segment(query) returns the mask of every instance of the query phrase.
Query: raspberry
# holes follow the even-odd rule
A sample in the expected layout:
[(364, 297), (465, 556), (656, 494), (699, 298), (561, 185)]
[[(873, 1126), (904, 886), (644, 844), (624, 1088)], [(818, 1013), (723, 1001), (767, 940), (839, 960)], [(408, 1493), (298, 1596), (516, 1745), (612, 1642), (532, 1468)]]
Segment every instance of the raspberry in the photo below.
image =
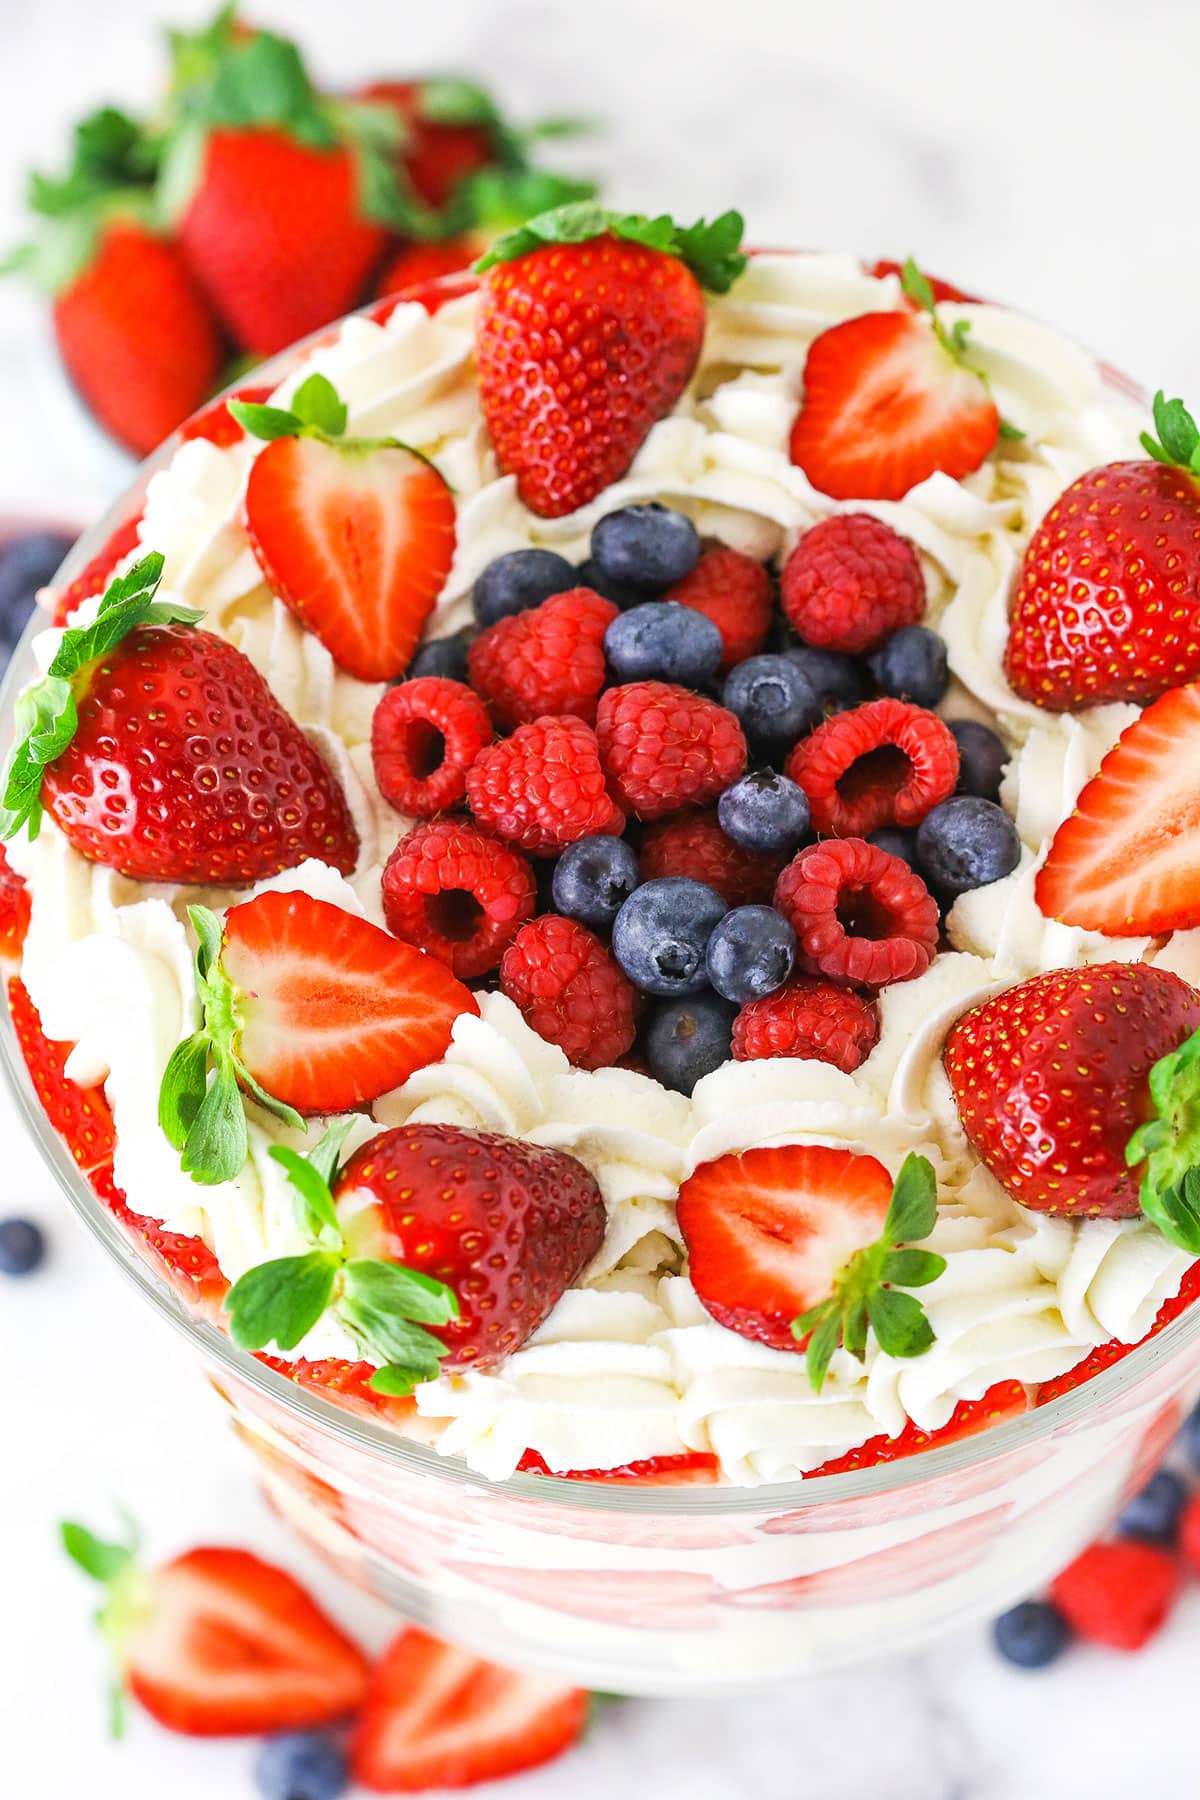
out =
[(878, 989), (892, 982), (911, 979), (925, 972), (936, 954), (939, 926), (938, 907), (919, 877), (902, 861), (859, 838), (834, 839), (803, 849), (785, 869), (776, 885), (774, 903), (796, 930), (799, 950), (798, 967), (840, 984)]
[(387, 924), (394, 935), (441, 959), (460, 978), (479, 977), (497, 966), (504, 950), (535, 909), (536, 889), (530, 865), (519, 853), (462, 820), (447, 818), (419, 825), (399, 841), (382, 874), (383, 905)]
[(777, 1057), (795, 1057), (820, 1060), (850, 1074), (862, 1064), (878, 1040), (878, 1021), (873, 1007), (858, 994), (832, 983), (800, 977), (765, 997), (742, 1007), (733, 1025), (733, 1058), (740, 1061)]
[(752, 558), (730, 548), (716, 546), (707, 550), (688, 576), (667, 591), (664, 597), (700, 612), (719, 628), (725, 649), (720, 669), (724, 672), (765, 649), (772, 617), (772, 586), (767, 570)]
[(834, 651), (857, 654), (873, 650), (898, 628), (919, 622), (926, 604), (924, 578), (912, 544), (870, 513), (844, 513), (823, 520), (803, 535), (784, 567), (781, 583), (782, 610), (795, 630), (809, 644)]
[(465, 683), (430, 675), (407, 681), (386, 691), (372, 722), (372, 756), (376, 779), (383, 797), (398, 811), (421, 818), (429, 818), (460, 803), (466, 791), (467, 773), (479, 754), (492, 742), (492, 725), (482, 701)]
[(1164, 1548), (1130, 1539), (1091, 1545), (1055, 1579), (1049, 1592), (1053, 1603), (1080, 1636), (1116, 1649), (1135, 1650), (1142, 1648), (1164, 1623), (1176, 1599), (1181, 1582), (1181, 1568), (1172, 1554)]
[(749, 904), (769, 904), (778, 878), (788, 858), (748, 851), (733, 842), (721, 829), (714, 811), (691, 810), (648, 826), (641, 839), (640, 871), (643, 881), (678, 875), (703, 882), (717, 890), (730, 909)]
[(631, 1049), (636, 1035), (637, 992), (597, 936), (575, 921), (549, 913), (522, 927), (504, 954), (500, 968), (501, 990), (520, 1010), (529, 1026), (546, 1040), (559, 1046), (574, 1065), (588, 1070), (612, 1065)]
[(831, 717), (793, 748), (785, 765), (786, 774), (804, 790), (810, 805), (812, 830), (825, 836), (864, 837), (886, 826), (914, 826), (955, 791), (959, 764), (958, 746), (948, 727), (934, 713), (899, 700), (884, 697)]
[(624, 830), (625, 818), (607, 792), (595, 734), (581, 719), (570, 717), (544, 718), (518, 728), (510, 737), (482, 753), (471, 770), (466, 783), (470, 806), (481, 826), (535, 855), (552, 855), (581, 838), (597, 834), (618, 835)]
[(482, 697), (498, 727), (508, 729), (544, 715), (574, 715), (593, 724), (606, 673), (603, 640), (608, 625), (618, 616), (618, 607), (587, 588), (576, 588), (549, 598), (540, 605), (497, 622), (482, 633), (469, 650), (468, 665), (471, 684)]
[(712, 800), (741, 774), (746, 764), (746, 743), (740, 724), (729, 710), (684, 688), (656, 681), (644, 681), (609, 689), (600, 700), (596, 728), (602, 762), (617, 801), (640, 819), (654, 819), (688, 806)]

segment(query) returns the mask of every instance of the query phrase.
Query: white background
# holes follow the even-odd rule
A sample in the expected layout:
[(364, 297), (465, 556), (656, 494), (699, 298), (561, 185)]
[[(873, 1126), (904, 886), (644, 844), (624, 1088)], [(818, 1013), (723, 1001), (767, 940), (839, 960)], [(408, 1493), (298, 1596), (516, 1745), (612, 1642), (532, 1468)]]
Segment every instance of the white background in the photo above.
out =
[[(604, 175), (617, 202), (690, 214), (740, 205), (756, 243), (835, 245), (918, 259), (964, 285), (1058, 320), (1146, 381), (1200, 399), (1200, 250), (1194, 201), (1200, 10), (1192, 0), (1018, 0), (985, 9), (970, 1), (604, 0), (593, 6), (530, 0), (261, 0), (252, 16), (302, 37), (330, 82), (412, 71), (483, 71), (517, 118), (570, 111), (609, 119), (609, 135), (574, 157)], [(254, 1544), (305, 1573), (343, 1620), (379, 1642), (388, 1621), (281, 1542), (211, 1398), (174, 1340), (73, 1226), (8, 1108), (0, 1101), (0, 1209), (42, 1217), (53, 1236), (53, 1263), (38, 1280), (0, 1287), (0, 1795), (5, 1800), (240, 1800), (253, 1794), (248, 1747), (191, 1745), (138, 1720), (123, 1747), (105, 1744), (100, 1653), (86, 1628), (92, 1595), (55, 1552), (54, 1522), (66, 1513), (104, 1524), (115, 1499), (136, 1510), (161, 1556), (208, 1539)], [(1019, 1676), (997, 1664), (979, 1632), (905, 1663), (722, 1703), (638, 1702), (611, 1709), (576, 1756), (505, 1790), (516, 1800), (598, 1800), (620, 1783), (695, 1800), (1075, 1800), (1124, 1800), (1130, 1790), (1195, 1793), (1194, 1674), (1200, 1643), (1200, 1598), (1191, 1594), (1154, 1649), (1133, 1660), (1081, 1651), (1046, 1676)], [(154, 21), (170, 0), (0, 0), (0, 245), (19, 234), (23, 168), (59, 157), (68, 121), (103, 99), (138, 105), (159, 69)], [(55, 372), (39, 310), (10, 283), (0, 289), (0, 512), (83, 521), (117, 491), (125, 465), (83, 422)], [(209, 9), (179, 0), (170, 15), (181, 23)]]

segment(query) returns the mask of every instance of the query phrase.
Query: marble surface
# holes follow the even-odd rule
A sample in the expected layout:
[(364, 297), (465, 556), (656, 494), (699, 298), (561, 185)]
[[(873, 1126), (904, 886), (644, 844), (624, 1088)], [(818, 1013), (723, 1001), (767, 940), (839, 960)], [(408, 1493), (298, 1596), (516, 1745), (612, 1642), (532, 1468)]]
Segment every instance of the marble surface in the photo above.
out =
[[(260, 0), (254, 16), (301, 35), (333, 82), (392, 69), (485, 69), (516, 116), (569, 111), (608, 118), (608, 135), (572, 154), (606, 176), (616, 201), (696, 212), (741, 205), (757, 243), (842, 244), (918, 258), (966, 285), (1062, 321), (1147, 382), (1200, 398), (1200, 352), (1191, 305), (1200, 247), (1184, 205), (1193, 142), (1200, 11), (1193, 0), (1019, 0), (987, 13), (965, 0), (818, 6), (811, 0), (609, 0), (598, 10), (546, 0), (342, 0)], [(0, 1408), (8, 1453), (0, 1471), (4, 1584), (0, 1649), (0, 1791), (16, 1800), (205, 1800), (254, 1794), (246, 1746), (192, 1746), (138, 1720), (124, 1746), (105, 1743), (100, 1653), (86, 1628), (91, 1596), (55, 1550), (54, 1521), (66, 1514), (102, 1523), (117, 1500), (137, 1511), (158, 1555), (213, 1537), (285, 1553), (218, 1412), (173, 1336), (140, 1305), (69, 1220), (6, 1102), (0, 1099), (0, 1209), (33, 1212), (52, 1232), (54, 1262), (39, 1280), (0, 1292)], [(573, 1759), (507, 1787), (514, 1800), (596, 1800), (633, 1776), (648, 1792), (697, 1800), (869, 1800), (1124, 1800), (1131, 1787), (1189, 1792), (1196, 1778), (1190, 1693), (1200, 1636), (1200, 1590), (1193, 1591), (1153, 1648), (1131, 1660), (1083, 1650), (1043, 1677), (1022, 1676), (997, 1664), (982, 1632), (967, 1633), (916, 1659), (719, 1703), (637, 1702), (610, 1708)], [(167, 0), (3, 0), (0, 11), (0, 244), (19, 232), (22, 169), (58, 156), (67, 121), (100, 100), (150, 92), (158, 63), (153, 24)], [(114, 495), (128, 466), (84, 421), (56, 371), (41, 311), (11, 283), (0, 285), (0, 513), (84, 521)], [(388, 1620), (287, 1546), (286, 1555), (349, 1624), (379, 1642)], [(179, 0), (173, 18), (202, 17), (208, 7)]]

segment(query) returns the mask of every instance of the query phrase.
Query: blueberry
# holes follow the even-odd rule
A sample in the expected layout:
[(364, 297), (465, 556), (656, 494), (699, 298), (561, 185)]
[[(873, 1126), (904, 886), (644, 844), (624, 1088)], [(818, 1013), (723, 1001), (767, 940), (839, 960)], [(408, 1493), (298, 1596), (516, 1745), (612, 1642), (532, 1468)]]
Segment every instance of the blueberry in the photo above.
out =
[(689, 997), (661, 1002), (655, 1009), (645, 1035), (645, 1049), (652, 1073), (664, 1086), (689, 1096), (698, 1081), (730, 1059), (732, 1044), (732, 1027), (738, 1008), (708, 989)]
[(771, 906), (747, 905), (729, 912), (712, 933), (706, 950), (706, 965), (711, 986), (727, 1000), (742, 1004), (764, 997), (783, 985), (792, 969), (796, 948), (796, 936), (789, 922)]
[(726, 836), (746, 850), (765, 853), (789, 853), (799, 848), (809, 829), (810, 811), (807, 796), (797, 784), (774, 770), (765, 769), (751, 772), (722, 793), (718, 802), (718, 821)]
[(949, 683), (949, 673), (946, 644), (937, 634), (924, 626), (914, 625), (898, 629), (867, 660), (868, 668), (883, 695), (905, 700), (925, 708), (935, 708), (945, 696)]
[(723, 898), (709, 885), (684, 877), (667, 877), (643, 883), (623, 904), (614, 924), (612, 950), (630, 980), (645, 992), (670, 997), (695, 993), (707, 985), (705, 954), (709, 938), (727, 910)]
[(700, 557), (701, 543), (694, 526), (686, 516), (657, 502), (628, 505), (601, 518), (593, 529), (590, 548), (592, 558), (604, 578), (641, 589), (643, 593), (665, 590), (688, 575)]
[(31, 1221), (20, 1218), (10, 1218), (0, 1222), (0, 1274), (15, 1277), (23, 1276), (36, 1270), (44, 1260), (46, 1248), (44, 1235), (39, 1227)]
[(944, 901), (951, 901), (960, 894), (997, 881), (1017, 867), (1022, 847), (1014, 824), (999, 805), (976, 796), (954, 796), (933, 809), (922, 822), (917, 833), (917, 856), (920, 873)]
[(11, 537), (0, 546), (0, 644), (14, 645), (33, 612), (37, 590), (51, 581), (74, 541), (69, 535), (50, 531), (37, 531)]
[(438, 676), (464, 682), (468, 679), (468, 640), (464, 633), (426, 643), (418, 649), (406, 672), (405, 679), (414, 679), (424, 676)]
[(1005, 1660), (1019, 1667), (1031, 1669), (1044, 1667), (1056, 1660), (1069, 1642), (1070, 1632), (1066, 1619), (1048, 1602), (1027, 1601), (1018, 1605), (995, 1620), (992, 1628), (995, 1647)]
[(1180, 1516), (1187, 1499), (1187, 1489), (1179, 1476), (1166, 1469), (1159, 1469), (1126, 1506), (1118, 1519), (1117, 1528), (1121, 1535), (1161, 1545), (1171, 1545), (1176, 1538)]
[(695, 688), (710, 680), (718, 671), (723, 653), (723, 641), (718, 626), (697, 610), (672, 601), (651, 601), (635, 606), (611, 622), (604, 633), (604, 649), (612, 677), (617, 683), (656, 679)]
[(346, 1791), (348, 1780), (346, 1759), (338, 1744), (329, 1736), (316, 1732), (296, 1732), (272, 1738), (263, 1745), (255, 1765), (255, 1779), (263, 1800), (335, 1800)]
[(987, 726), (974, 720), (949, 721), (949, 728), (958, 745), (960, 762), (956, 792), (995, 801), (999, 799), (1001, 781), (1010, 753), (998, 735)]
[(485, 628), (501, 619), (535, 606), (551, 596), (575, 588), (580, 582), (575, 570), (565, 558), (546, 549), (532, 548), (513, 551), (498, 557), (488, 564), (476, 581), (473, 596), (475, 615), (480, 626)]
[(824, 716), (850, 709), (861, 703), (865, 696), (865, 686), (860, 668), (852, 657), (800, 643), (790, 643), (783, 648), (782, 654), (800, 670), (807, 680)]
[(784, 656), (764, 654), (747, 659), (731, 671), (724, 684), (723, 703), (739, 720), (750, 742), (765, 751), (788, 749), (821, 720), (822, 712), (813, 689), (798, 667)]
[(885, 827), (869, 835), (868, 841), (888, 854), (896, 857), (913, 869), (917, 869), (917, 831), (896, 827)]
[(1200, 1473), (1200, 1404), (1189, 1415), (1179, 1435), (1179, 1440), (1185, 1456), (1193, 1469)]
[(638, 885), (640, 877), (637, 855), (631, 846), (619, 837), (595, 835), (583, 838), (565, 848), (554, 867), (552, 893), (554, 909), (595, 929), (609, 929), (623, 905)]
[(646, 591), (630, 584), (612, 580), (604, 575), (591, 557), (576, 569), (577, 585), (589, 588), (623, 610), (644, 603), (646, 599)]

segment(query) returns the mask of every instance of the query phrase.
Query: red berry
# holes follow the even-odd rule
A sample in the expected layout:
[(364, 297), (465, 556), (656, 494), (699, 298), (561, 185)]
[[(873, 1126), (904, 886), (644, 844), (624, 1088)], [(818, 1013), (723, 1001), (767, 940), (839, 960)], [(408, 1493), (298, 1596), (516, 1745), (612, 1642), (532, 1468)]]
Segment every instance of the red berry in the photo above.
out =
[(574, 715), (592, 724), (605, 679), (604, 634), (619, 609), (589, 589), (578, 588), (551, 597), (538, 606), (501, 620), (483, 632), (470, 649), (468, 662), (471, 684), (482, 697), (497, 725), (505, 730), (545, 715)]
[(1185, 1506), (1180, 1520), (1179, 1548), (1184, 1561), (1194, 1575), (1200, 1575), (1200, 1494), (1193, 1494)]
[(926, 603), (924, 579), (912, 544), (870, 513), (836, 514), (816, 524), (802, 537), (784, 567), (781, 584), (782, 607), (793, 628), (807, 643), (837, 652), (857, 654), (875, 649), (897, 629), (920, 622)]
[(787, 758), (786, 773), (808, 796), (813, 831), (826, 836), (864, 837), (886, 826), (912, 827), (955, 791), (959, 766), (958, 746), (948, 727), (934, 713), (900, 700), (883, 697), (831, 717), (797, 745)]
[(30, 918), (31, 908), (30, 896), (24, 879), (11, 868), (2, 848), (0, 848), (0, 963), (19, 960)]
[(548, 1041), (558, 1045), (574, 1065), (591, 1070), (614, 1064), (631, 1048), (636, 1034), (637, 992), (600, 940), (590, 931), (575, 921), (549, 913), (523, 926), (504, 954), (500, 969), (501, 990), (518, 1006), (530, 1027)]
[(747, 752), (742, 728), (732, 713), (714, 702), (681, 687), (656, 681), (644, 681), (609, 689), (600, 700), (596, 727), (602, 759), (613, 793), (626, 810), (641, 819), (655, 819), (684, 807), (712, 801), (744, 771)]
[(860, 995), (832, 983), (799, 976), (768, 996), (741, 1007), (733, 1026), (733, 1059), (752, 1060), (774, 1057), (794, 1057), (820, 1060), (850, 1074), (862, 1064), (878, 1040), (878, 1022), (874, 1008)]
[(1049, 1594), (1053, 1602), (1079, 1636), (1117, 1649), (1134, 1650), (1142, 1648), (1164, 1623), (1176, 1599), (1181, 1581), (1181, 1568), (1172, 1554), (1159, 1546), (1130, 1539), (1091, 1545), (1054, 1580)]
[(506, 946), (535, 911), (536, 893), (532, 870), (522, 855), (463, 820), (447, 818), (420, 824), (397, 844), (384, 870), (382, 880), (384, 914), (392, 933), (437, 957), (462, 979), (481, 976), (497, 966)]
[(774, 903), (797, 931), (800, 968), (838, 983), (877, 989), (892, 982), (911, 979), (925, 972), (936, 954), (939, 929), (938, 907), (921, 880), (904, 862), (859, 838), (832, 840), (802, 849), (784, 871), (776, 886)]
[(58, 596), (51, 620), (56, 627), (64, 627), (72, 614), (88, 599), (93, 598), (105, 590), (116, 567), (138, 548), (141, 512), (116, 526), (106, 542), (69, 586)]
[(431, 675), (402, 683), (386, 692), (375, 713), (372, 726), (372, 755), (376, 779), (384, 798), (401, 812), (421, 818), (429, 818), (460, 803), (466, 794), (467, 773), (478, 756), (492, 741), (492, 725), (481, 699), (466, 684)]
[(581, 838), (597, 834), (620, 835), (626, 820), (607, 791), (595, 733), (582, 719), (568, 717), (540, 719), (518, 728), (510, 737), (482, 753), (471, 769), (466, 782), (469, 805), (482, 827), (536, 855), (552, 855)]
[(765, 649), (772, 616), (772, 583), (765, 567), (747, 555), (721, 545), (706, 550), (689, 575), (670, 589), (664, 597), (700, 612), (718, 626), (725, 647), (721, 667), (723, 672)]
[(734, 843), (722, 830), (713, 810), (691, 810), (649, 825), (641, 836), (640, 871), (643, 881), (678, 875), (703, 882), (715, 889), (730, 908), (751, 904), (768, 904), (787, 857), (751, 852)]

